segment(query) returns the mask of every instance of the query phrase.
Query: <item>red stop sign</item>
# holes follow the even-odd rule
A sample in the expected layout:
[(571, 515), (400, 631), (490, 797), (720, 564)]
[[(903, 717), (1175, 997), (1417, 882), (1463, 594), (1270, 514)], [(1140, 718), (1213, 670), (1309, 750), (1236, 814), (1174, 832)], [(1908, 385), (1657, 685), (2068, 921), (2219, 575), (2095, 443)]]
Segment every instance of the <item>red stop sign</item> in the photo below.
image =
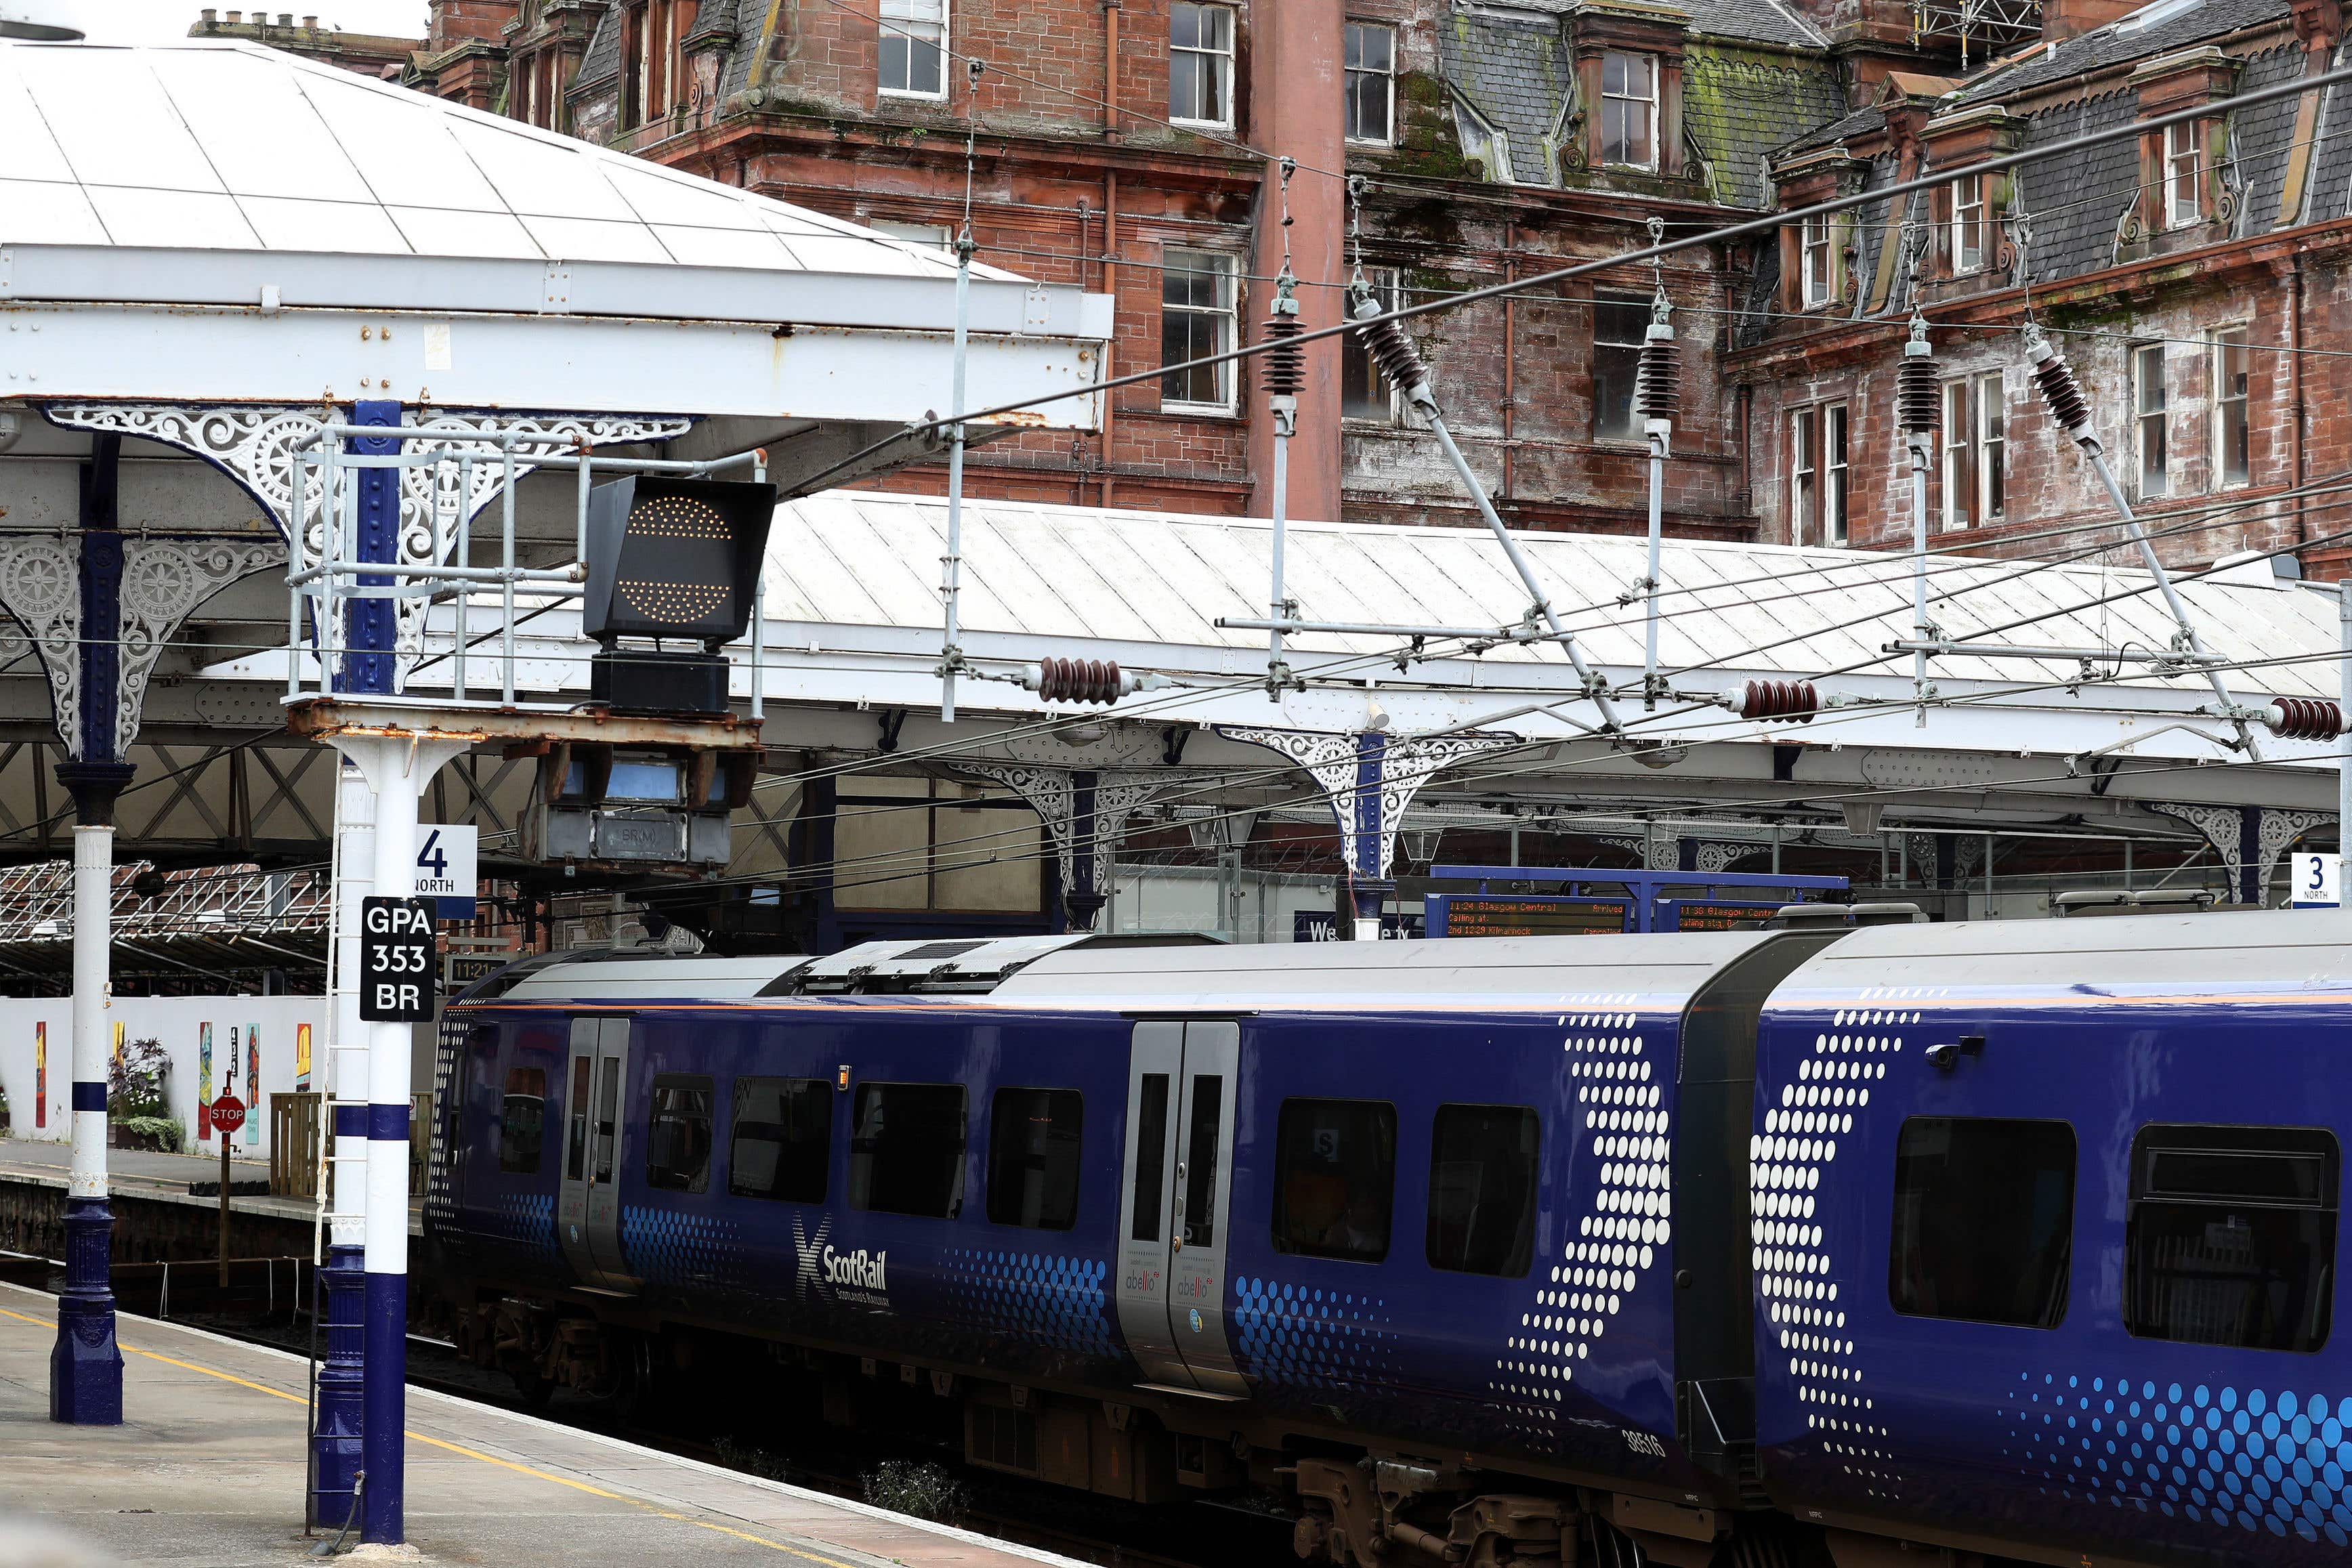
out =
[(241, 1128), (247, 1118), (247, 1108), (242, 1101), (231, 1094), (223, 1093), (211, 1106), (210, 1113), (214, 1126), (224, 1134), (232, 1134)]

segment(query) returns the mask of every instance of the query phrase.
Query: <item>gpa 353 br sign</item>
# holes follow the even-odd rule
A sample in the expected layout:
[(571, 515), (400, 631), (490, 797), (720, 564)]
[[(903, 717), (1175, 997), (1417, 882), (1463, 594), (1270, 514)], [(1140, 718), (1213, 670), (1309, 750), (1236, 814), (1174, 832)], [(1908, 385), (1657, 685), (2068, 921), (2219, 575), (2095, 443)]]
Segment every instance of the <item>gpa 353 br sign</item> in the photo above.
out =
[(370, 896), (362, 900), (360, 953), (360, 1019), (371, 1022), (423, 1022), (432, 1020), (436, 1000), (436, 901), (430, 897), (401, 898)]

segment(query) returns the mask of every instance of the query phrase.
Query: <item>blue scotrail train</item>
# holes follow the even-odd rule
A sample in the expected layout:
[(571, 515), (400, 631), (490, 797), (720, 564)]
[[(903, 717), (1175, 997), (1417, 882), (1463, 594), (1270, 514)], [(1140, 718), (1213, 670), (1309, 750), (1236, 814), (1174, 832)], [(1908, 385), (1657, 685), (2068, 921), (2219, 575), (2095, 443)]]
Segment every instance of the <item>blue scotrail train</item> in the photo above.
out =
[(786, 1364), (820, 1384), (824, 1418), (849, 1424), (887, 1400), (927, 1399), (959, 1419), (970, 1461), (1142, 1503), (1243, 1488), (1291, 1504), (1302, 1557), (1356, 1565), (1655, 1560), (1680, 1568), (1872, 1568), (2009, 1558), (2063, 1565), (2340, 1563), (2352, 1531), (2352, 1351), (2332, 1335), (2352, 991), (2352, 916), (2302, 912), (1295, 946), (1092, 937), (877, 943), (817, 961), (587, 954), (527, 960), (481, 983), (446, 1012), (425, 1242), (439, 1311), (462, 1344), (535, 1394), (560, 1383), (629, 1402), (690, 1365)]

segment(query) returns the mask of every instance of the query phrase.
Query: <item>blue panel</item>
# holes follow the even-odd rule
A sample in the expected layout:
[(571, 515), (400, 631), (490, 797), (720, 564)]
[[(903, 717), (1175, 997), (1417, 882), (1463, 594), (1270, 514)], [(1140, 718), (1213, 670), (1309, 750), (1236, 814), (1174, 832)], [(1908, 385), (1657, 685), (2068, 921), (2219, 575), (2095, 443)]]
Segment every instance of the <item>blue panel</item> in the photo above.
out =
[(122, 536), (110, 528), (84, 528), (79, 536), (82, 624), (86, 631), (80, 644), (80, 759), (86, 763), (116, 761), (116, 723), (121, 677), (121, 581), (124, 559)]
[[(339, 691), (388, 695), (394, 692), (395, 615), (391, 599), (366, 599), (349, 601), (345, 632), (348, 652), (335, 688)], [(356, 481), (355, 537), (350, 543), (355, 559), (389, 562), (398, 560), (400, 470), (384, 468), (360, 471)], [(355, 402), (352, 423), (397, 426), (402, 421), (402, 406), (394, 401)], [(397, 453), (402, 444), (395, 438), (353, 437), (346, 449), (358, 455), (386, 455)], [(383, 574), (362, 574), (357, 580), (362, 587), (388, 587), (395, 580)]]
[(104, 1082), (86, 1082), (77, 1081), (72, 1084), (71, 1107), (75, 1113), (92, 1112), (102, 1113), (107, 1110), (108, 1084)]

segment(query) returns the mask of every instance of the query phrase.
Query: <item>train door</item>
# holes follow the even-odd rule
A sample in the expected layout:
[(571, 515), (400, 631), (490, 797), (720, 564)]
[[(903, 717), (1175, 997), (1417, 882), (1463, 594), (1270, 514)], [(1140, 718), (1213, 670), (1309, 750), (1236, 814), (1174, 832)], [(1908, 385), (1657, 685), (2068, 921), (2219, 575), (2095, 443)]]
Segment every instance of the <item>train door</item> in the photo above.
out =
[(567, 1076), (565, 1134), (558, 1218), (561, 1240), (570, 1265), (584, 1285), (614, 1291), (635, 1290), (620, 1249), (617, 1183), (624, 1150), (625, 1078), (629, 1025), (626, 1019), (583, 1018), (572, 1019)]
[(1118, 1310), (1122, 1332), (1150, 1382), (1169, 1387), (1236, 1397), (1248, 1393), (1227, 1343), (1223, 1309), (1239, 1047), (1239, 1024), (1227, 1020), (1189, 1022), (1150, 1020), (1134, 1026), (1122, 1208)]

